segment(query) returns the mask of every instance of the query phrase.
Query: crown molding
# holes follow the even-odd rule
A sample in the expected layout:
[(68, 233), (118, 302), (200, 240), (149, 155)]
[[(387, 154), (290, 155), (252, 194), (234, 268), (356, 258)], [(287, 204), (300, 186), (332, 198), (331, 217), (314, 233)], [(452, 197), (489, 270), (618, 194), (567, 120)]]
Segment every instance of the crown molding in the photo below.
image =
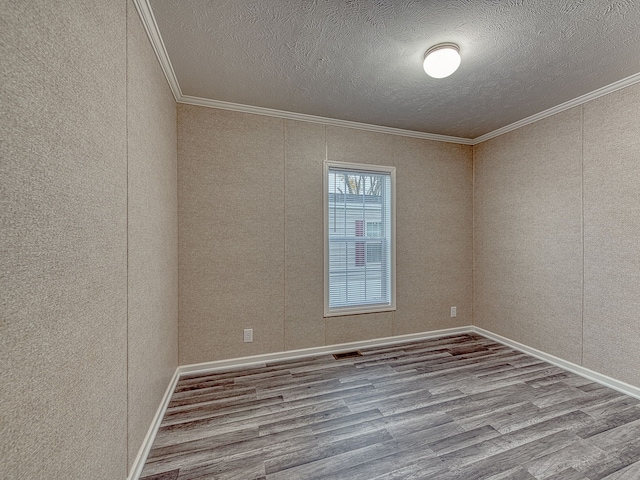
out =
[(427, 133), (369, 124), (336, 119), (266, 108), (183, 95), (160, 33), (150, 5), (148, 0), (133, 0), (146, 32), (175, 99), (179, 103), (187, 104), (274, 117), (363, 130), (381, 133), (444, 142), (468, 145), (473, 145), (473, 139)]
[(530, 124), (583, 104), (640, 82), (640, 72), (613, 83), (568, 101), (523, 119), (480, 136), (472, 139), (472, 145), (475, 145)]
[(150, 5), (148, 0), (133, 0), (134, 4), (142, 22), (153, 49), (157, 57), (173, 95), (177, 102), (183, 95), (160, 33)]
[(333, 126), (350, 128), (374, 132), (443, 142), (467, 145), (477, 145), (483, 142), (596, 99), (640, 82), (640, 72), (548, 109), (487, 133), (474, 138), (457, 137), (402, 129), (304, 114), (222, 101), (198, 97), (183, 95), (160, 33), (150, 5), (148, 0), (132, 0), (135, 6), (176, 101), (180, 103), (240, 112), (322, 124)]
[(473, 140), (468, 138), (449, 136), (415, 131), (377, 125), (356, 122), (312, 115), (241, 104), (190, 96), (183, 96), (176, 100), (180, 103), (234, 111), (239, 112), (276, 117), (285, 119), (317, 123), (332, 126), (343, 127), (415, 138), (467, 145), (472, 145)]

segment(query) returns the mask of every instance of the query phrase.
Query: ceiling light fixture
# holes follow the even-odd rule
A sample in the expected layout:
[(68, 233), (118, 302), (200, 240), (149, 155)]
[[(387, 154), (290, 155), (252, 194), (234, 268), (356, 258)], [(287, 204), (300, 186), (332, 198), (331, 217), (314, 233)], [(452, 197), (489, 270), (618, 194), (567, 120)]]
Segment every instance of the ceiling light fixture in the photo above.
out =
[(455, 72), (459, 66), (461, 61), (458, 45), (451, 43), (441, 43), (430, 48), (426, 51), (423, 66), (426, 73), (433, 78), (444, 78)]

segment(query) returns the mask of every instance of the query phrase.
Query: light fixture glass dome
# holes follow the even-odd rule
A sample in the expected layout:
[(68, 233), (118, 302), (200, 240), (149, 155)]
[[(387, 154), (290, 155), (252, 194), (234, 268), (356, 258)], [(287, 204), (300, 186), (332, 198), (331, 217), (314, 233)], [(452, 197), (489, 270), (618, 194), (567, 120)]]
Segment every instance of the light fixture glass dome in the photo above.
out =
[(426, 52), (423, 67), (426, 73), (433, 78), (444, 78), (455, 72), (460, 65), (461, 59), (459, 52), (459, 48), (456, 44), (448, 43), (444, 43), (433, 46)]

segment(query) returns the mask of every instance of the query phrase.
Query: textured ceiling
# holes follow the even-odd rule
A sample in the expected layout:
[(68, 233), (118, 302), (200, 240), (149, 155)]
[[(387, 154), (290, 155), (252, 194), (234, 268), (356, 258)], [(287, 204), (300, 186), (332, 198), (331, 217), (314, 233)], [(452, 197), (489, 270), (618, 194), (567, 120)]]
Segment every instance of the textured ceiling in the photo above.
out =
[[(640, 72), (640, 1), (636, 0), (315, 0), (149, 0), (183, 95), (430, 133), (469, 138), (474, 138)], [(441, 41), (459, 44), (463, 63), (451, 77), (438, 80), (428, 77), (421, 68), (425, 49)]]

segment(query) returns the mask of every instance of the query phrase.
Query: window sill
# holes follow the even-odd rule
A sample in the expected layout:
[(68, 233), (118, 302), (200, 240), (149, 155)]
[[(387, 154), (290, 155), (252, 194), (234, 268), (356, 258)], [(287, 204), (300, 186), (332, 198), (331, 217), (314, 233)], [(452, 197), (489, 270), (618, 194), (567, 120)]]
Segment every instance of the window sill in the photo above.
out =
[(374, 313), (380, 313), (392, 311), (395, 311), (396, 309), (395, 305), (390, 305), (387, 304), (383, 305), (379, 305), (363, 306), (351, 307), (333, 308), (329, 310), (325, 309), (324, 316), (325, 318), (343, 316), (356, 315)]

